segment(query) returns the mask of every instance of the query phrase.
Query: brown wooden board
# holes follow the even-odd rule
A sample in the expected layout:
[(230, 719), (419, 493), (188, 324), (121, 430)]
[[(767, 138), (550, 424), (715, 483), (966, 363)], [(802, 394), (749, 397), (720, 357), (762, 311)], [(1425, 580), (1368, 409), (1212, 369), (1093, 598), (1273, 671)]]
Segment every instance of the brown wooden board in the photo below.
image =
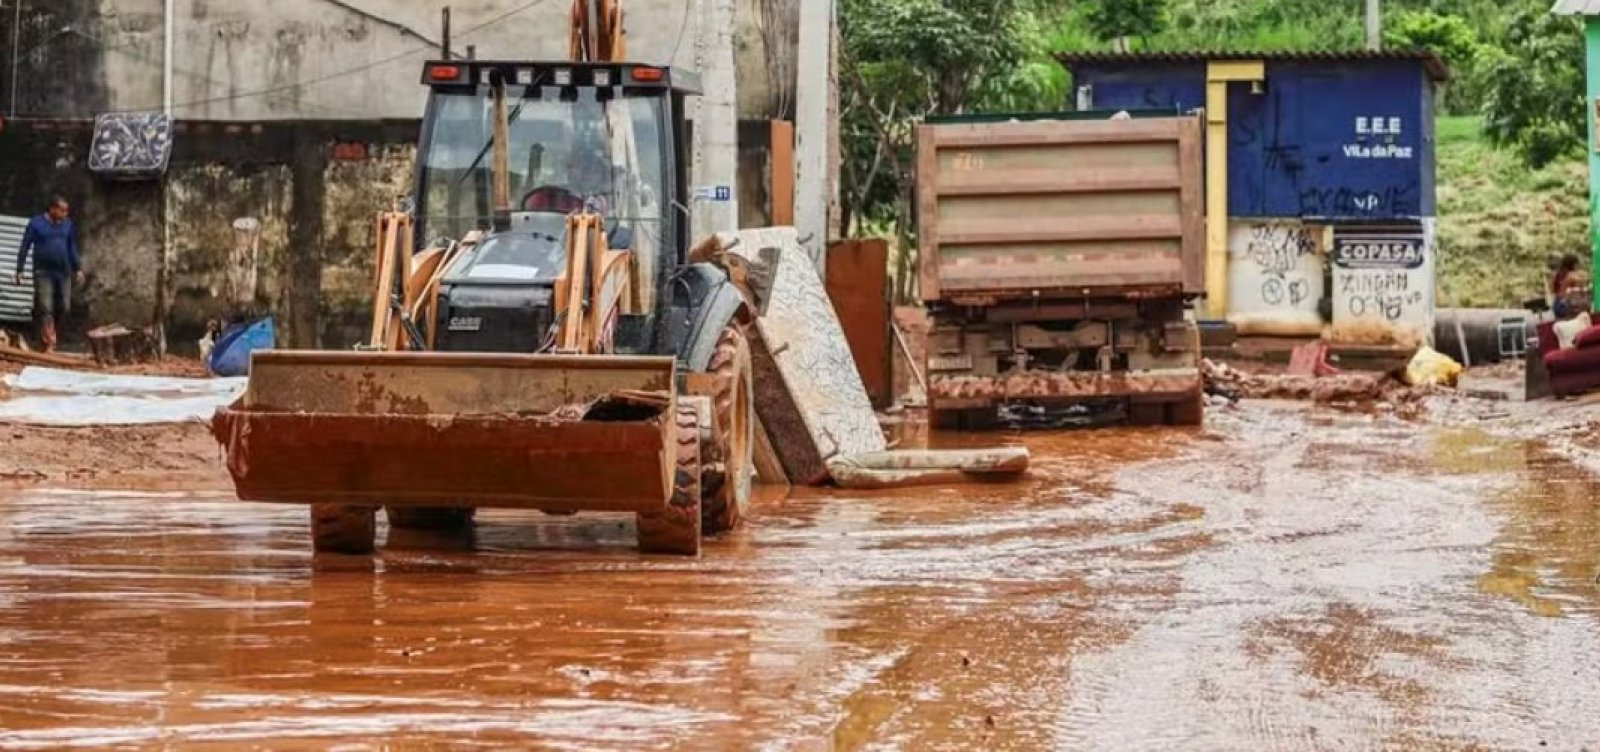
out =
[(770, 177), (771, 225), (791, 226), (794, 222), (795, 177), (794, 144), (794, 127), (792, 123), (782, 120), (772, 120), (770, 127), (770, 150), (771, 156)]
[(98, 368), (97, 364), (89, 358), (81, 356), (58, 353), (47, 353), (23, 350), (6, 346), (0, 346), (0, 360), (7, 360), (19, 363), (82, 370), (90, 370)]
[(826, 288), (868, 395), (874, 407), (881, 409), (893, 402), (893, 388), (890, 369), (891, 343), (889, 329), (888, 245), (884, 239), (844, 240), (829, 246), (826, 268)]
[(755, 441), (753, 462), (757, 474), (756, 483), (763, 485), (782, 486), (786, 487), (790, 485), (787, 474), (765, 427), (757, 415), (754, 426)]

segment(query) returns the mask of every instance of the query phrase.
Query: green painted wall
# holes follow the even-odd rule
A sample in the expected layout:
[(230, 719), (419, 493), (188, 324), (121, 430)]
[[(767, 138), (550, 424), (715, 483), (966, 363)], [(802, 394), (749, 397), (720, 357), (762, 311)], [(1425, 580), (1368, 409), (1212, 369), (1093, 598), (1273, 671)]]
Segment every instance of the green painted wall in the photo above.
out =
[[(1600, 101), (1600, 17), (1588, 16), (1586, 20), (1586, 59), (1588, 138), (1589, 142), (1588, 155), (1590, 175), (1590, 197), (1591, 209), (1590, 224), (1592, 259), (1592, 274), (1600, 274), (1600, 150), (1600, 144), (1596, 144), (1596, 103)], [(1595, 307), (1600, 310), (1600, 284), (1594, 284)]]

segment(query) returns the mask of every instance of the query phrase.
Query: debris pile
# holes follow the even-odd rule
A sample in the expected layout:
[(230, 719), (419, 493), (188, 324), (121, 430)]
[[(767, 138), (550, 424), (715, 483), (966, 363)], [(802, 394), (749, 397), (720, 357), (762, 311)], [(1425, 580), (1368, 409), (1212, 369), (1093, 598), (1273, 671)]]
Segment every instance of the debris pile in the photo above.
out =
[(1225, 364), (1206, 360), (1201, 365), (1208, 392), (1229, 394), (1238, 398), (1304, 400), (1324, 404), (1375, 406), (1385, 403), (1395, 407), (1414, 406), (1434, 391), (1433, 387), (1410, 387), (1387, 373), (1357, 372), (1344, 372), (1322, 376), (1283, 374), (1249, 374)]

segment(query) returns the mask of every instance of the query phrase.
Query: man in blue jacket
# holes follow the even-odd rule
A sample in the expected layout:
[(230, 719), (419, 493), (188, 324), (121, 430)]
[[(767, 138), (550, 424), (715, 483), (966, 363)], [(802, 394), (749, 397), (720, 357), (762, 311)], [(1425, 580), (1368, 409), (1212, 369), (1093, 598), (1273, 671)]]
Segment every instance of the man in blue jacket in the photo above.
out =
[(66, 199), (58, 196), (53, 199), (46, 213), (32, 219), (27, 225), (17, 259), (15, 279), (19, 285), (30, 251), (34, 256), (35, 314), (39, 321), (40, 337), (46, 352), (54, 352), (57, 340), (57, 329), (64, 321), (70, 307), (72, 282), (82, 280), (81, 262), (75, 226), (68, 217), (70, 208)]

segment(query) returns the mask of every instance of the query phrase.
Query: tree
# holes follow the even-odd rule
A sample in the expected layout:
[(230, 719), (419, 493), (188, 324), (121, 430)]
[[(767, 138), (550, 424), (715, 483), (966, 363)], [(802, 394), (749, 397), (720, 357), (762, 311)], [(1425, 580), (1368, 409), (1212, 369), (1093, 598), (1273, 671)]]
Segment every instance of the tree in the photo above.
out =
[(1383, 44), (1389, 49), (1428, 50), (1439, 56), (1453, 71), (1453, 79), (1445, 93), (1446, 110), (1454, 114), (1465, 114), (1481, 108), (1487, 82), (1484, 78), (1485, 60), (1491, 60), (1494, 50), (1483, 43), (1476, 29), (1460, 16), (1437, 13), (1429, 10), (1407, 11), (1402, 10), (1386, 19)]
[(1513, 17), (1507, 31), (1504, 52), (1493, 53), (1487, 64), (1488, 89), (1484, 106), (1484, 131), (1494, 143), (1514, 147), (1531, 167), (1540, 167), (1586, 144), (1586, 126), (1584, 65), (1585, 51), (1581, 21), (1550, 14), (1544, 4), (1526, 4)]
[(1121, 46), (1126, 49), (1126, 39), (1138, 38), (1147, 45), (1152, 37), (1161, 32), (1167, 25), (1167, 0), (1093, 0), (1084, 19), (1098, 38), (1104, 41), (1121, 40)]
[(1434, 52), (1451, 65), (1469, 64), (1481, 46), (1477, 32), (1462, 18), (1424, 10), (1420, 11), (1402, 11), (1387, 18), (1384, 33), (1385, 47), (1403, 49), (1425, 49)]
[(1026, 58), (1023, 40), (1033, 3), (1022, 0), (842, 0), (840, 7), (840, 81), (842, 158), (841, 200), (845, 232), (860, 233), (870, 225), (894, 230), (903, 250), (896, 262), (902, 297), (909, 294), (914, 242), (912, 208), (916, 125), (929, 115), (965, 113), (983, 101), (1005, 101), (1009, 86), (1042, 85), (1040, 79), (1016, 73)]

